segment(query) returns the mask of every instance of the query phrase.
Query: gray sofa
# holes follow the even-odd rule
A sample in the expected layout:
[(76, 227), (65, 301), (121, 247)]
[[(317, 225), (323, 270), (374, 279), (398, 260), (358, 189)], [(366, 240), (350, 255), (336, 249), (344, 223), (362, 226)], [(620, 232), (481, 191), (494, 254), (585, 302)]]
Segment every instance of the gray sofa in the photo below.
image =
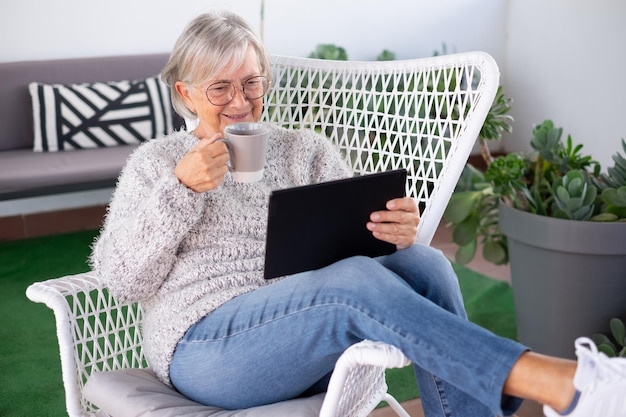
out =
[[(152, 54), (38, 61), (0, 63), (0, 201), (20, 198), (112, 187), (125, 161), (137, 144), (68, 150), (56, 152), (34, 152), (35, 132), (33, 110), (33, 100), (29, 91), (29, 83), (66, 84), (136, 80), (158, 75), (167, 61), (168, 54)], [(168, 97), (163, 102), (163, 112), (169, 112), (170, 123), (169, 130), (180, 128), (184, 122), (174, 114)]]

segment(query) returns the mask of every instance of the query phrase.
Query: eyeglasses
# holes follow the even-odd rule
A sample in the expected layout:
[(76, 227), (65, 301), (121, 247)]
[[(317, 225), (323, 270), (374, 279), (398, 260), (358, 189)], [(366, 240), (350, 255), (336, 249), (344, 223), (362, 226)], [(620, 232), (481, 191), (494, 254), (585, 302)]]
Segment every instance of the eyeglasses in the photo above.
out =
[(242, 91), (244, 96), (249, 100), (253, 100), (261, 98), (267, 93), (269, 86), (269, 82), (265, 76), (254, 76), (243, 81), (242, 86), (236, 86), (233, 82), (222, 81), (211, 84), (207, 87), (205, 94), (209, 102), (218, 106), (226, 105), (232, 101), (234, 97), (236, 88), (240, 88)]

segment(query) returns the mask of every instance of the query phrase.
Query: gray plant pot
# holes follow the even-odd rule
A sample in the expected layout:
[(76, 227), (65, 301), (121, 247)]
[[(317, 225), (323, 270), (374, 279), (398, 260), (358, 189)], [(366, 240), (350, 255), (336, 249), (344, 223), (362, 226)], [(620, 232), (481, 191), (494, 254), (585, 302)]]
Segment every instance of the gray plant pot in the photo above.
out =
[(608, 332), (610, 319), (615, 316), (626, 320), (626, 223), (605, 223), (565, 220), (536, 215), (514, 209), (501, 202), (499, 216), (500, 229), (507, 236), (518, 333), (519, 340), (537, 352), (571, 358), (575, 357), (573, 343), (578, 336), (590, 336), (598, 332)]

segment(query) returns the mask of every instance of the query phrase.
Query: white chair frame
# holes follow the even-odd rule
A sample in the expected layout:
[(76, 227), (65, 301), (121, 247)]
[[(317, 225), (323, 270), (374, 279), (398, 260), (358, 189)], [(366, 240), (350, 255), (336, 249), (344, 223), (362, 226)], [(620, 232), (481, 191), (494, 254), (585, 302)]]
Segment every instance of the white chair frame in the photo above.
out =
[[(291, 128), (309, 128), (322, 132), (337, 146), (357, 175), (403, 167), (408, 170), (407, 194), (416, 199), (421, 211), (417, 242), (429, 245), (494, 99), (499, 83), (499, 70), (492, 57), (481, 51), (419, 59), (377, 62), (319, 60), (272, 55), (273, 81), (266, 100), (262, 120)], [(141, 347), (142, 339), (139, 326), (143, 312), (138, 304), (123, 304), (116, 301), (103, 286), (95, 273), (90, 272), (36, 283), (27, 288), (29, 300), (46, 304), (55, 314), (68, 416), (94, 416), (98, 409), (83, 397), (83, 386), (93, 371), (148, 367)], [(384, 377), (386, 368), (407, 366), (410, 362), (396, 348), (380, 343), (365, 341), (347, 350), (338, 362), (320, 412), (321, 417), (366, 416), (384, 399), (402, 416), (409, 416), (388, 393)]]

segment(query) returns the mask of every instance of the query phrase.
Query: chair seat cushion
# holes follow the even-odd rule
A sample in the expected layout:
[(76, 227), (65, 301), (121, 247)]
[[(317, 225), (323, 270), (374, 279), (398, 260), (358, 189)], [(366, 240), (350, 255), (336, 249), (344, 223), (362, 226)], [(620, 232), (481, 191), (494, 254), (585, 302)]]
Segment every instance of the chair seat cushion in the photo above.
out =
[(202, 405), (187, 398), (175, 390), (160, 382), (150, 369), (123, 369), (107, 372), (99, 372), (92, 374), (84, 388), (84, 395), (86, 399), (111, 416), (116, 417), (244, 417), (318, 417), (324, 394), (241, 410), (225, 410), (214, 407)]

